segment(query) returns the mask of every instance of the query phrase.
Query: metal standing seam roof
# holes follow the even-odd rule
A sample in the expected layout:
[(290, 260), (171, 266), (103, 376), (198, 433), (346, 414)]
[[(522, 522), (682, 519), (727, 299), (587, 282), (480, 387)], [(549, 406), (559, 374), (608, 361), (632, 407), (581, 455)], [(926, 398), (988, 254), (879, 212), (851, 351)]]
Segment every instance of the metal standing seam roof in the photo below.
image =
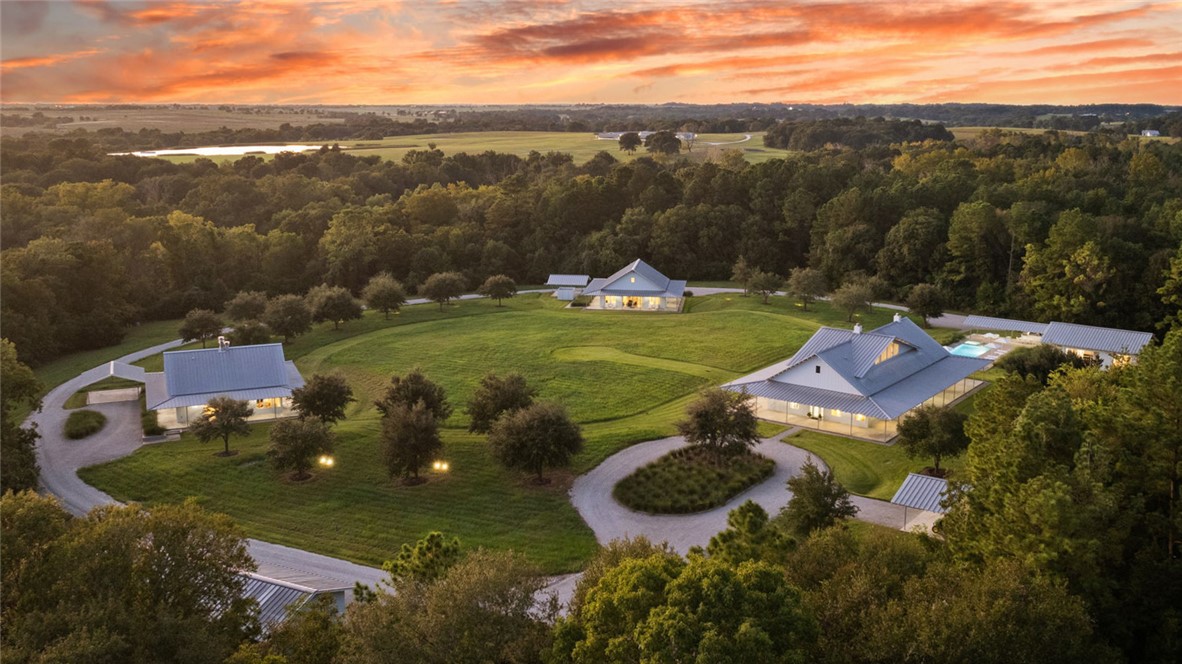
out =
[(1057, 322), (1051, 322), (1041, 340), (1045, 343), (1064, 347), (1123, 354), (1136, 355), (1154, 339), (1151, 333)]
[(972, 315), (968, 315), (963, 322), (964, 328), (971, 328), (988, 329), (1004, 331), (1017, 331), (1025, 333), (1043, 335), (1046, 331), (1049, 325), (1041, 323), (1021, 320)]
[(316, 594), (316, 590), (249, 573), (244, 573), (245, 581), (244, 596), (257, 602), (259, 609), (259, 621), (265, 630), (284, 621), (288, 614), (288, 607), (299, 608)]
[(586, 287), (590, 280), (589, 275), (550, 274), (546, 286), (571, 287)]
[(896, 504), (916, 509), (943, 514), (947, 511), (941, 504), (948, 490), (947, 480), (911, 473), (904, 481), (890, 502)]
[[(823, 327), (791, 358), (723, 385), (727, 390), (747, 392), (756, 396), (828, 408), (885, 419), (896, 418), (973, 373), (988, 366), (989, 360), (954, 356), (907, 318), (859, 335), (847, 330)], [(814, 357), (819, 357), (859, 392), (854, 394), (792, 384), (776, 379), (789, 369)], [(879, 364), (872, 364), (879, 352), (895, 339), (907, 347), (897, 356)]]
[[(603, 291), (613, 295), (675, 297), (681, 297), (684, 293), (686, 282), (682, 280), (671, 280), (641, 259), (637, 259), (631, 263), (607, 278), (598, 278), (591, 280), (584, 292), (585, 296), (599, 294)], [(618, 281), (634, 272), (655, 285), (659, 290), (618, 287), (612, 286)]]
[(304, 385), (304, 380), (292, 361), (285, 361), (281, 344), (257, 345), (168, 352), (164, 353), (164, 372), (144, 374), (147, 409), (158, 409), (203, 405), (215, 396), (227, 396), (240, 400), (252, 400), (291, 396), (291, 391)]

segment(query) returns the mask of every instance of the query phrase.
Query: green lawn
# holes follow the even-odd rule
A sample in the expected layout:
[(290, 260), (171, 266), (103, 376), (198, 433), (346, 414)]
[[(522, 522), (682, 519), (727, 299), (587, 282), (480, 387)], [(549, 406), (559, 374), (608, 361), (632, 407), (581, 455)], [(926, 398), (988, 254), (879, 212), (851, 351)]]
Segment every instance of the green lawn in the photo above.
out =
[[(693, 298), (682, 315), (569, 310), (547, 295), (521, 295), (498, 307), (489, 300), (464, 301), (441, 310), (435, 305), (412, 306), (387, 320), (374, 311), (335, 330), (327, 323), (289, 343), (285, 351), (306, 377), (318, 371), (342, 371), (359, 398), (338, 428), (337, 463), (306, 484), (289, 484), (264, 462), (268, 426), (257, 426), (249, 439), (232, 444), (243, 453), (230, 459), (214, 457), (217, 445), (203, 445), (186, 436), (178, 442), (146, 446), (130, 457), (82, 471), (84, 479), (120, 499), (150, 503), (196, 497), (203, 506), (234, 516), (252, 536), (375, 565), (434, 528), (459, 536), (466, 546), (519, 549), (550, 573), (578, 570), (596, 548), (595, 539), (566, 498), (572, 471), (559, 473), (549, 487), (533, 487), (525, 476), (500, 470), (489, 454), (483, 437), (467, 434), (464, 405), (486, 371), (521, 372), (539, 391), (539, 398), (563, 403), (582, 426), (588, 445), (574, 460), (573, 473), (582, 473), (629, 444), (674, 434), (674, 425), (699, 390), (790, 356), (821, 323), (846, 325), (843, 315), (820, 302), (807, 313), (783, 297), (763, 306), (758, 299), (724, 295)], [(417, 367), (444, 386), (456, 410), (443, 429), (444, 457), (451, 465), (450, 472), (416, 488), (389, 481), (380, 465), (377, 441), (379, 418), (373, 404), (392, 375)], [(889, 321), (893, 312), (875, 311), (862, 319), (873, 326)], [(151, 369), (158, 357), (142, 362)]]
[[(917, 472), (932, 464), (930, 459), (909, 459), (898, 445), (886, 445), (823, 434), (812, 431), (803, 431), (783, 441), (813, 453), (823, 461), (834, 473), (838, 481), (852, 493), (878, 499), (890, 500), (909, 472)], [(941, 467), (955, 471), (963, 468), (963, 457), (942, 460)]]

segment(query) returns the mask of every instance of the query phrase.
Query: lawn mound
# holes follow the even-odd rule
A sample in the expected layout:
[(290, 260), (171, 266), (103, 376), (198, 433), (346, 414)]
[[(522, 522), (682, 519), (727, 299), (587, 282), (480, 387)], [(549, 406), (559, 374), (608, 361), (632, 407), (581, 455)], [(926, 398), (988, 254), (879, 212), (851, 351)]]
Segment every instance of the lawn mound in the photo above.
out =
[(85, 438), (98, 432), (105, 426), (107, 419), (102, 413), (91, 410), (77, 410), (68, 416), (65, 426), (65, 434), (69, 439), (76, 440)]
[(676, 450), (637, 470), (617, 484), (612, 493), (617, 501), (634, 510), (658, 514), (684, 514), (703, 511), (722, 505), (739, 493), (771, 476), (774, 471), (774, 462), (764, 456), (748, 453), (718, 462), (711, 452), (699, 447), (685, 447)]

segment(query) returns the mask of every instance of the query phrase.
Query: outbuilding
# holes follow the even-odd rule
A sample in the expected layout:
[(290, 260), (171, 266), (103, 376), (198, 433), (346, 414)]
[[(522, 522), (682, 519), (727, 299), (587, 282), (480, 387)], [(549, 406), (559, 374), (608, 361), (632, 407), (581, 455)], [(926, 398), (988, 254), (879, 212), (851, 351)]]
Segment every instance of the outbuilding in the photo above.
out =
[(254, 410), (249, 421), (270, 420), (296, 415), (291, 403), (292, 390), (304, 386), (304, 380), (293, 362), (285, 359), (282, 343), (240, 346), (232, 346), (223, 338), (219, 338), (218, 348), (163, 352), (164, 372), (144, 373), (146, 408), (157, 411), (159, 425), (167, 429), (183, 429), (202, 413), (207, 403), (215, 397), (224, 396), (250, 403)]
[(645, 311), (679, 312), (682, 308), (686, 281), (670, 279), (642, 260), (637, 259), (607, 278), (596, 278), (589, 283), (582, 294), (592, 297), (586, 309), (592, 310)]

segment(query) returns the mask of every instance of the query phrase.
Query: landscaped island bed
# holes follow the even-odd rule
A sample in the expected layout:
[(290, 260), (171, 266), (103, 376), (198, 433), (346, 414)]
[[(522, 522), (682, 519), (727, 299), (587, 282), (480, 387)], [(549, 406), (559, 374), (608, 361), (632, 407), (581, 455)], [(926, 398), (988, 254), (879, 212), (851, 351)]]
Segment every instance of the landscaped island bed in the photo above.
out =
[[(119, 499), (151, 503), (195, 497), (204, 507), (231, 515), (254, 537), (376, 566), (401, 546), (437, 529), (460, 537), (465, 546), (519, 550), (551, 573), (578, 570), (596, 548), (595, 539), (566, 498), (571, 474), (556, 473), (553, 485), (535, 488), (523, 475), (505, 471), (492, 459), (484, 437), (467, 433), (464, 407), (485, 372), (521, 372), (539, 391), (539, 399), (561, 402), (582, 426), (588, 443), (574, 461), (573, 473), (584, 472), (627, 445), (675, 434), (674, 425), (698, 391), (792, 354), (821, 324), (844, 325), (845, 315), (819, 302), (807, 313), (783, 297), (763, 306), (757, 298), (725, 295), (691, 298), (681, 315), (592, 312), (567, 309), (547, 295), (520, 295), (499, 308), (491, 300), (465, 301), (441, 311), (434, 305), (408, 307), (388, 321), (374, 311), (335, 330), (323, 323), (285, 348), (303, 375), (341, 370), (357, 394), (348, 418), (337, 426), (336, 465), (315, 471), (315, 479), (293, 486), (265, 461), (269, 425), (255, 425), (251, 436), (231, 442), (240, 455), (228, 459), (213, 457), (219, 445), (203, 445), (187, 434), (178, 442), (145, 446), (130, 457), (81, 471), (83, 479)], [(446, 389), (455, 411), (443, 429), (444, 457), (451, 465), (447, 474), (431, 474), (424, 486), (406, 487), (388, 478), (380, 461), (378, 413), (373, 405), (393, 373), (404, 373), (417, 366)], [(868, 326), (889, 322), (892, 312), (876, 311), (862, 319)]]
[(748, 453), (731, 457), (716, 458), (712, 451), (699, 447), (686, 447), (674, 451), (639, 469), (618, 483), (613, 492), (614, 497), (625, 506), (638, 511), (662, 514), (683, 514), (703, 511), (720, 506), (743, 491), (771, 476), (776, 463), (764, 456)]

